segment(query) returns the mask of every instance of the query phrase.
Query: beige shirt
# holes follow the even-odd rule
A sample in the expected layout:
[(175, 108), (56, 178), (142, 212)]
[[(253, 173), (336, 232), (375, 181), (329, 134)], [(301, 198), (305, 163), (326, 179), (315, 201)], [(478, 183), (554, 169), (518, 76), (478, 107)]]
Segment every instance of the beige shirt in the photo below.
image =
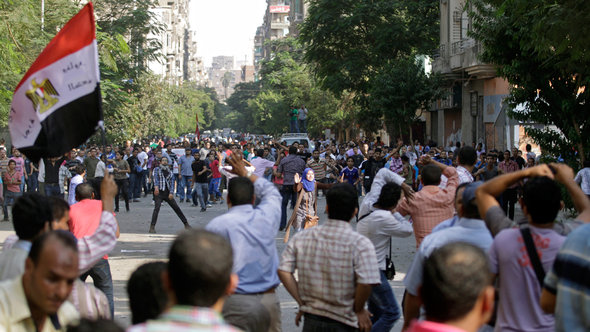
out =
[[(0, 332), (35, 332), (36, 330), (25, 295), (22, 283), (22, 277), (0, 282)], [(57, 313), (57, 320), (52, 321), (48, 316), (42, 329), (38, 332), (44, 332), (65, 331), (68, 324), (75, 322), (79, 319), (79, 314), (70, 302), (64, 302)]]

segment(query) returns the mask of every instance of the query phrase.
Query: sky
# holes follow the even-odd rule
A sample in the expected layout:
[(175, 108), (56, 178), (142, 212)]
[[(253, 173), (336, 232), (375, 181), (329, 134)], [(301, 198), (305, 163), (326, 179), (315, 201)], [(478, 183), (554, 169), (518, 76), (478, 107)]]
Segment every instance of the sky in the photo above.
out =
[(202, 57), (206, 67), (211, 66), (212, 56), (225, 55), (234, 55), (235, 61), (244, 60), (246, 55), (248, 61), (252, 61), (253, 44), (256, 28), (262, 24), (267, 5), (265, 0), (190, 0), (190, 28), (196, 31), (197, 45), (197, 55)]

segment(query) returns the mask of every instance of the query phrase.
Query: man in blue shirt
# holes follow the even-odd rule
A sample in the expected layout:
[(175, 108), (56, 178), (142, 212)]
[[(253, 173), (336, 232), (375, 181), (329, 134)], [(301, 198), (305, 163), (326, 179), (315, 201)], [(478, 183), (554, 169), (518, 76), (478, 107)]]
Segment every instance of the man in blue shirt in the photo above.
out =
[[(278, 231), (281, 214), (281, 195), (272, 183), (255, 175), (249, 176), (239, 152), (227, 157), (226, 161), (232, 166), (232, 172), (238, 176), (228, 181), (228, 190), (227, 203), (229, 208), (228, 212), (211, 220), (205, 229), (223, 236), (231, 243), (234, 254), (234, 260), (233, 271), (239, 276), (239, 282), (234, 294), (227, 299), (223, 308), (223, 316), (227, 322), (246, 331), (281, 331), (280, 303), (275, 291), (280, 282), (277, 273), (279, 260), (275, 241)], [(258, 196), (260, 202), (255, 208), (253, 204)]]
[(192, 150), (189, 148), (185, 148), (185, 155), (180, 157), (178, 161), (179, 171), (179, 191), (180, 203), (185, 199), (185, 190), (186, 192), (186, 202), (191, 202), (192, 178), (193, 174), (192, 167), (192, 163), (194, 162), (194, 158), (192, 155)]

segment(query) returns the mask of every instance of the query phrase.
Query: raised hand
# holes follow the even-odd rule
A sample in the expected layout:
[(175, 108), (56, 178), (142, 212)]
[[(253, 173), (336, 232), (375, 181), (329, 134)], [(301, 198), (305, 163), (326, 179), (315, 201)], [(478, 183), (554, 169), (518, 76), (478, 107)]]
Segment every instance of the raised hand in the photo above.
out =
[(297, 184), (301, 182), (301, 176), (297, 173), (295, 173), (294, 178), (294, 182)]

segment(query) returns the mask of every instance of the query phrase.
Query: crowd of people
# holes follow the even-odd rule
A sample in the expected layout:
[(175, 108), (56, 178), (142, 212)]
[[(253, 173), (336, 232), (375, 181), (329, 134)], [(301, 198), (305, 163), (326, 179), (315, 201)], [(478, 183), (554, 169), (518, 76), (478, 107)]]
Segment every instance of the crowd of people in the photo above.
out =
[[(187, 228), (173, 241), (167, 262), (151, 262), (137, 268), (127, 285), (133, 325), (127, 331), (281, 331), (281, 307), (276, 291), (281, 283), (300, 307), (295, 319), (297, 327), (303, 318), (303, 331), (389, 331), (402, 316), (404, 331), (584, 331), (590, 329), (589, 301), (590, 247), (587, 240), (590, 230), (590, 165), (586, 163), (575, 177), (572, 168), (560, 163), (543, 164), (531, 150), (486, 151), (484, 145), (404, 143), (401, 139), (393, 146), (386, 146), (380, 139), (339, 143), (332, 140), (316, 140), (312, 151), (306, 141), (286, 146), (285, 142), (252, 138), (214, 142), (210, 140), (171, 142), (161, 139), (127, 142), (119, 146), (86, 146), (33, 164), (13, 148), (9, 158), (3, 146), (0, 151), (5, 221), (10, 205), (15, 234), (6, 240), (0, 259), (0, 313), (0, 331), (56, 331), (61, 329), (115, 331), (122, 329), (110, 321), (114, 315), (113, 286), (107, 256), (116, 243), (120, 231), (114, 213), (119, 211), (119, 197), (123, 198), (127, 212), (132, 202), (152, 197), (154, 207), (149, 232), (154, 234), (161, 203), (167, 201)], [(404, 278), (405, 296), (400, 308), (389, 282), (395, 273), (392, 250), (395, 238), (415, 235), (416, 253)], [(187, 203), (206, 211), (212, 204), (226, 202), (229, 211), (210, 220), (203, 229), (191, 229), (185, 216)], [(560, 185), (566, 188), (578, 214), (574, 221), (556, 222), (563, 199)], [(322, 195), (326, 203), (327, 220), (320, 221), (317, 204)], [(282, 253), (278, 253), (276, 239), (281, 232), (287, 245)], [(523, 218), (516, 218), (515, 208), (521, 208)], [(91, 275), (95, 286), (82, 282)]]

